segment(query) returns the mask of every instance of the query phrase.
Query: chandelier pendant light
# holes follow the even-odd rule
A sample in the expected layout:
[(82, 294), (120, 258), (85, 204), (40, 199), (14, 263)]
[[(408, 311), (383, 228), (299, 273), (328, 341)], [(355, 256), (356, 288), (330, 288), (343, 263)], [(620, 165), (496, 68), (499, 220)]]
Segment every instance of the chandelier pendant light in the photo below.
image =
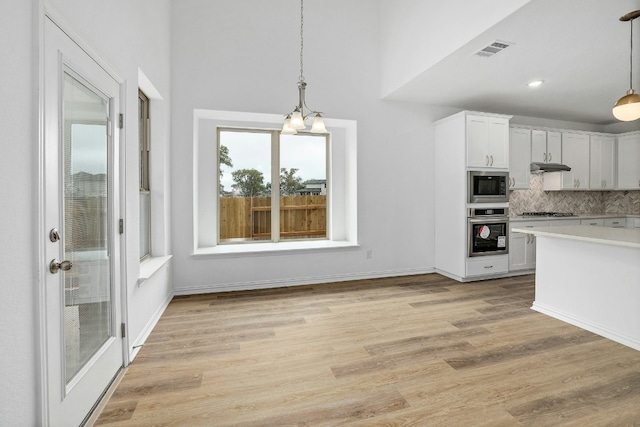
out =
[(621, 121), (632, 121), (640, 118), (640, 95), (635, 93), (633, 86), (633, 20), (640, 16), (640, 10), (636, 10), (621, 17), (620, 20), (624, 22), (629, 21), (630, 23), (630, 70), (629, 79), (630, 77), (629, 89), (625, 95), (617, 101), (612, 111), (615, 118)]
[(314, 117), (310, 131), (312, 133), (328, 133), (320, 111), (311, 110), (306, 104), (305, 97), (305, 92), (307, 84), (304, 78), (303, 58), (304, 40), (303, 34), (304, 26), (303, 12), (304, 14), (303, 1), (305, 0), (300, 0), (300, 74), (298, 84), (297, 83), (299, 98), (298, 104), (291, 113), (286, 114), (281, 134), (296, 134), (298, 130), (306, 129), (306, 122), (309, 117)]

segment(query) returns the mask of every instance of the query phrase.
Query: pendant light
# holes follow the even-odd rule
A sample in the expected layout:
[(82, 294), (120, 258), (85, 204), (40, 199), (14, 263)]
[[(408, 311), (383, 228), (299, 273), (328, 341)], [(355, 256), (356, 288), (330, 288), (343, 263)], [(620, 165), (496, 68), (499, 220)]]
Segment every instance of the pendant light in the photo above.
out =
[(635, 93), (632, 80), (633, 76), (633, 20), (639, 16), (640, 16), (640, 10), (636, 10), (621, 17), (620, 20), (624, 22), (629, 21), (630, 23), (630, 41), (630, 82), (629, 87), (631, 88), (627, 91), (626, 95), (619, 99), (613, 108), (613, 114), (616, 119), (623, 121), (632, 121), (640, 118), (640, 95)]
[[(300, 73), (298, 85), (299, 102), (292, 112), (286, 115), (281, 133), (284, 134), (296, 134), (298, 130), (306, 129), (306, 120), (310, 117), (314, 117), (310, 133), (328, 133), (320, 112), (312, 110), (306, 105), (305, 98), (306, 83), (304, 79), (303, 70), (303, 54), (304, 42), (303, 35), (304, 23), (303, 14), (304, 10), (303, 5), (304, 0), (300, 0)], [(305, 115), (305, 109), (309, 110)]]

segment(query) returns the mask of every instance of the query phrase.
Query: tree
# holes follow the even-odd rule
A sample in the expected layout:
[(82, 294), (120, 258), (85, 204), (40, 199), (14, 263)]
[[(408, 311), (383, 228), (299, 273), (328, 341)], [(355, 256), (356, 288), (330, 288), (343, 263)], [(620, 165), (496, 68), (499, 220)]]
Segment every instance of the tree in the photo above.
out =
[(295, 175), (299, 169), (295, 168), (290, 168), (287, 172), (287, 168), (281, 168), (280, 173), (280, 196), (286, 196), (295, 195), (297, 190), (301, 189), (305, 186), (302, 183), (302, 177), (296, 177)]
[[(229, 150), (227, 146), (221, 145), (220, 148), (219, 161), (220, 165), (225, 165), (232, 169), (233, 165), (233, 164), (231, 159), (229, 155)], [(220, 169), (220, 173), (222, 176), (222, 172)]]
[(226, 165), (227, 167), (232, 168), (233, 164), (231, 159), (229, 155), (229, 150), (227, 146), (221, 145), (220, 144), (219, 161), (219, 186), (220, 194), (224, 194), (224, 187), (221, 182), (223, 174), (221, 165)]
[(231, 187), (244, 197), (255, 197), (264, 194), (266, 188), (263, 183), (264, 179), (262, 172), (255, 169), (241, 169), (232, 172), (232, 178), (235, 183)]

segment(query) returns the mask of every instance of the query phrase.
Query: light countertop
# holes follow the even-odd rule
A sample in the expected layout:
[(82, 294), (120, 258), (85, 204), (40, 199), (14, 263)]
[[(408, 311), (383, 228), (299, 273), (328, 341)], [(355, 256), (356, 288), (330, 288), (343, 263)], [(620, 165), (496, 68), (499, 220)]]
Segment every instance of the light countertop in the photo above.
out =
[(551, 237), (611, 245), (628, 247), (640, 249), (640, 229), (601, 227), (597, 227), (586, 225), (568, 225), (566, 226), (519, 228), (515, 225), (511, 231), (516, 232), (530, 234), (537, 236)]
[(526, 221), (565, 220), (569, 220), (576, 219), (580, 220), (587, 219), (596, 219), (603, 218), (601, 219), (614, 218), (640, 218), (640, 215), (634, 214), (606, 214), (578, 214), (574, 216), (563, 217), (543, 216), (521, 216), (523, 215), (510, 216), (509, 219), (511, 222)]

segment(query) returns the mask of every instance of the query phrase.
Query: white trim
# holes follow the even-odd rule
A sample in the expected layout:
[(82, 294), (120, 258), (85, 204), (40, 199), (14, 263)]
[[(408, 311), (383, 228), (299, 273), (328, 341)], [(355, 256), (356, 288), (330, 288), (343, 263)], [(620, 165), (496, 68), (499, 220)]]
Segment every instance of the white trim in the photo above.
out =
[(141, 349), (168, 306), (175, 295), (171, 292), (160, 305), (150, 318), (149, 320), (138, 336), (133, 340), (134, 344), (130, 349), (129, 358), (131, 362), (133, 361)]
[(581, 328), (611, 340), (640, 351), (640, 341), (589, 321), (581, 317), (572, 315), (566, 312), (559, 310), (538, 302), (534, 302), (531, 308), (536, 311), (562, 321)]
[(34, 36), (37, 41), (37, 72), (34, 77), (34, 83), (37, 109), (34, 113), (34, 121), (36, 125), (38, 142), (37, 151), (37, 159), (35, 175), (37, 176), (37, 203), (38, 209), (36, 217), (38, 234), (35, 236), (37, 251), (38, 266), (37, 271), (37, 330), (38, 338), (37, 343), (38, 367), (39, 371), (36, 378), (40, 386), (36, 393), (38, 400), (37, 404), (38, 408), (37, 423), (44, 427), (49, 427), (48, 380), (47, 355), (46, 312), (46, 255), (45, 250), (46, 240), (39, 237), (44, 235), (46, 228), (45, 207), (44, 142), (44, 58), (44, 30), (45, 14), (44, 0), (38, 0), (34, 9)]
[(139, 277), (137, 283), (139, 287), (143, 286), (152, 276), (166, 265), (172, 257), (172, 255), (167, 255), (169, 256), (150, 257), (144, 260), (140, 264), (140, 270)]
[(358, 249), (361, 247), (356, 243), (345, 241), (332, 241), (324, 239), (320, 240), (296, 241), (289, 241), (253, 243), (231, 244), (199, 248), (195, 250), (191, 257), (196, 258), (233, 257), (259, 256), (264, 255), (290, 255), (294, 250), (296, 254), (308, 252), (318, 252), (338, 250), (343, 250)]
[(183, 287), (175, 291), (175, 295), (188, 295), (245, 290), (253, 290), (318, 284), (378, 278), (427, 274), (435, 273), (434, 268), (412, 269), (390, 270), (374, 272), (333, 275), (317, 276), (302, 278), (295, 278), (276, 280), (255, 281), (204, 285), (189, 287)]
[(108, 62), (103, 60), (101, 56), (96, 53), (73, 28), (73, 27), (69, 22), (57, 9), (53, 4), (51, 0), (44, 0), (44, 15), (50, 19), (57, 26), (76, 44), (90, 57), (108, 74), (119, 84), (124, 83), (124, 80), (116, 70), (108, 64)]

